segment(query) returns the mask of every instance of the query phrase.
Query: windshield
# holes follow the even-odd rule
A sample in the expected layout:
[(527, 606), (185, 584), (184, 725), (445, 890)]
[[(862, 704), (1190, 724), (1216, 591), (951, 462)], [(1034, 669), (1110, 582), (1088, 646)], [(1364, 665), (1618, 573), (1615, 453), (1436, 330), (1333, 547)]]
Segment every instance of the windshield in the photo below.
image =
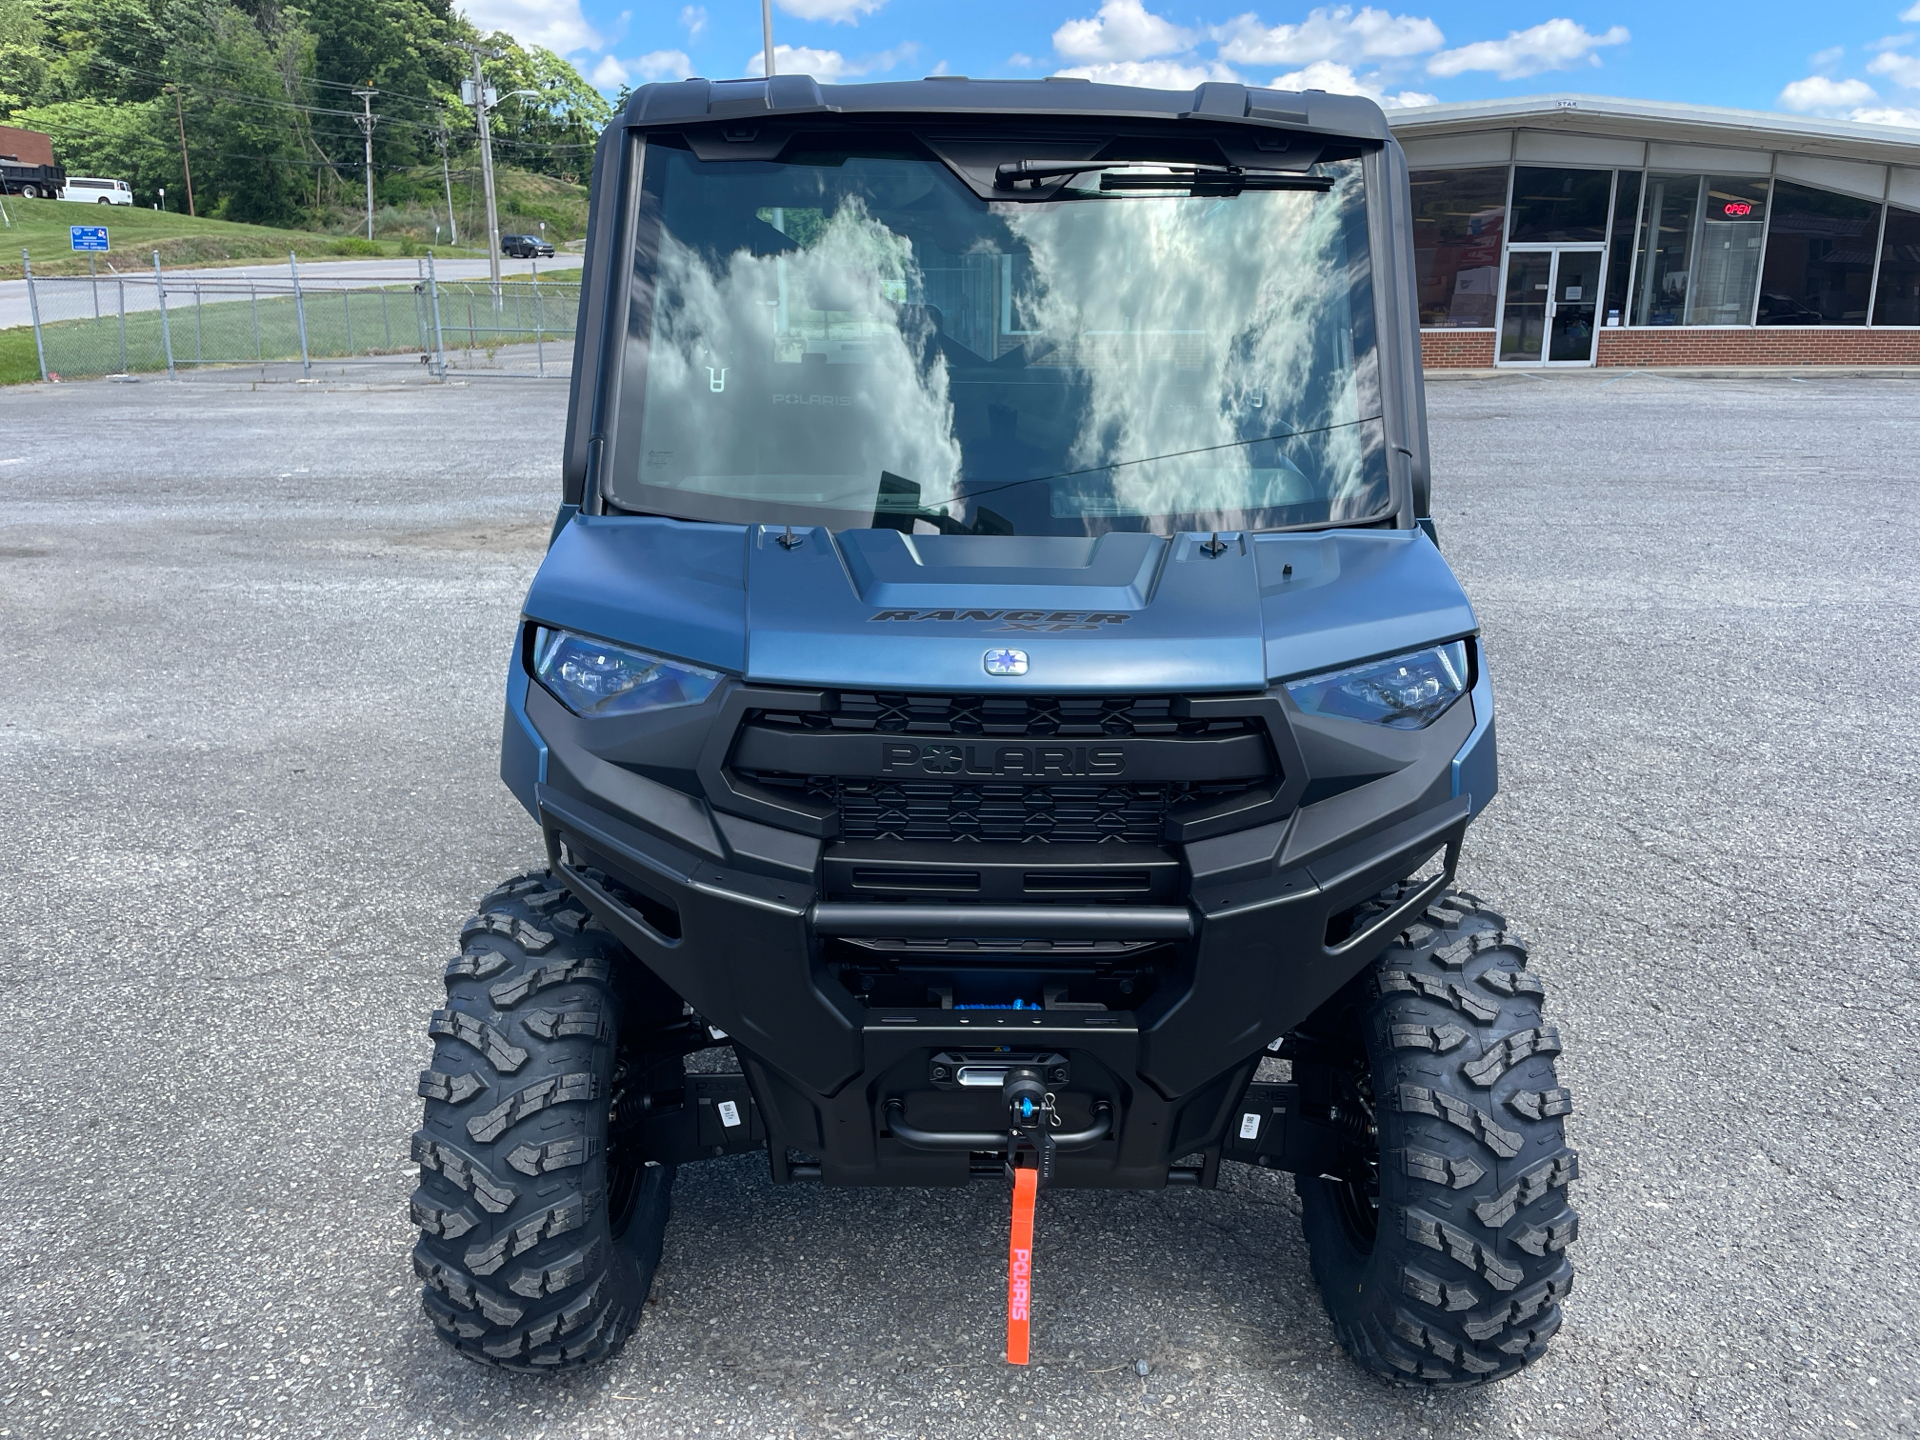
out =
[(629, 347), (607, 497), (622, 509), (707, 520), (892, 528), (922, 533), (1091, 535), (1111, 530), (1267, 529), (1367, 519), (1388, 509), (1388, 481), (1374, 357), (1365, 196), (1358, 159), (1314, 165), (1331, 189), (1201, 194), (1103, 189), (1101, 172), (1070, 178), (1043, 201), (985, 200), (912, 141), (788, 154), (781, 162), (702, 161), (670, 136), (646, 146)]

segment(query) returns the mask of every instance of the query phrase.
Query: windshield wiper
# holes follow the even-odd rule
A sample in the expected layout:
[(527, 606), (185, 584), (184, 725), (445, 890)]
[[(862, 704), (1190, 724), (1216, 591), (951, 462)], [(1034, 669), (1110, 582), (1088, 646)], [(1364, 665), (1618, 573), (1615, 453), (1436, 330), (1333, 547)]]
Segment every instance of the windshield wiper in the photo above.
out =
[(1181, 165), (1145, 173), (1122, 173), (1147, 162), (1121, 160), (1072, 162), (1017, 160), (1000, 163), (995, 172), (995, 188), (1006, 190), (1037, 190), (1049, 182), (1066, 180), (1082, 174), (1099, 172), (1101, 191), (1177, 191), (1197, 196), (1238, 194), (1245, 190), (1327, 192), (1334, 186), (1333, 178), (1275, 171), (1250, 171), (1243, 167), (1224, 165)]

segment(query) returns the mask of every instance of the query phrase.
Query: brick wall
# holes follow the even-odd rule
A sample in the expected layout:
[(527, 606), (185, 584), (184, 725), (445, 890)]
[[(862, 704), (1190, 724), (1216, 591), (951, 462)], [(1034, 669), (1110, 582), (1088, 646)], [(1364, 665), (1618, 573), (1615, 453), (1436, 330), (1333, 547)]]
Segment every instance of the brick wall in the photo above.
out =
[(1734, 329), (1665, 327), (1601, 329), (1596, 363), (1600, 366), (1725, 366), (1920, 365), (1920, 329), (1881, 329), (1862, 327), (1777, 327)]
[(1491, 329), (1430, 329), (1421, 331), (1423, 368), (1491, 368), (1494, 363), (1494, 345), (1495, 331)]
[[(1683, 327), (1601, 329), (1596, 364), (1603, 367), (1782, 366), (1920, 366), (1920, 328), (1774, 327), (1719, 329)], [(1489, 368), (1494, 365), (1495, 331), (1488, 329), (1434, 329), (1421, 331), (1423, 364), (1426, 369)]]

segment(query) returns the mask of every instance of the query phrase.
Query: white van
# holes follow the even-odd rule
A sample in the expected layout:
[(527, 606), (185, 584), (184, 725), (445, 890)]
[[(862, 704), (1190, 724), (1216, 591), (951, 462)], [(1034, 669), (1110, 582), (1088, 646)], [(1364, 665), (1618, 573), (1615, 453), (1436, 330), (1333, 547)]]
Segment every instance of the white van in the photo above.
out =
[(133, 205), (130, 187), (126, 181), (113, 179), (69, 176), (60, 195), (63, 200), (115, 205)]

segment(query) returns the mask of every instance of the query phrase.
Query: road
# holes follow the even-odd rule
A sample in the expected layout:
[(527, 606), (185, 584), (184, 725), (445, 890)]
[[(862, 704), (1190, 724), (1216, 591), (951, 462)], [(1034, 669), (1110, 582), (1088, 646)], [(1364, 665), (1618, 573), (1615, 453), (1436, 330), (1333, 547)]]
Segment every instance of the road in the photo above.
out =
[(540, 859), (534, 829), (494, 777), (503, 669), (515, 614), (552, 510), (564, 396), (557, 387), (72, 386), (15, 389), (0, 464), (0, 598), (9, 680), (0, 744), (0, 896), (12, 917), (0, 955), (0, 1435), (369, 1436), (1394, 1437), (1892, 1436), (1916, 1431), (1920, 1161), (1910, 1135), (1920, 1016), (1912, 937), (1920, 927), (1920, 730), (1912, 700), (1919, 588), (1908, 516), (1915, 381), (1688, 380), (1589, 375), (1433, 385), (1440, 537), (1480, 608), (1500, 696), (1503, 792), (1469, 838), (1464, 876), (1528, 935), (1565, 1043), (1583, 1225), (1566, 1327), (1541, 1365), (1496, 1389), (1437, 1395), (1381, 1387), (1342, 1358), (1312, 1286), (1289, 1179), (1233, 1168), (1218, 1192), (1049, 1193), (1038, 1213), (1036, 1365), (1019, 1373), (998, 1362), (1007, 1194), (985, 1183), (965, 1192), (778, 1190), (747, 1156), (683, 1170), (654, 1305), (617, 1362), (571, 1378), (507, 1378), (450, 1357), (420, 1314), (407, 1261), (413, 1085), (456, 924), (483, 889)]
[[(388, 257), (384, 259), (301, 262), (298, 272), (302, 280), (349, 280), (370, 283), (388, 279), (409, 285), (417, 279), (424, 261)], [(184, 287), (187, 281), (202, 280), (236, 283), (251, 280), (287, 283), (290, 279), (290, 267), (285, 262), (165, 270), (165, 284)], [(26, 280), (0, 281), (0, 329), (32, 324), (31, 307)], [(564, 268), (579, 269), (579, 256), (564, 255), (533, 261), (502, 257), (502, 276), (525, 276), (537, 268), (542, 274)], [(438, 259), (434, 267), (439, 280), (486, 279), (490, 271), (484, 259)], [(151, 307), (151, 287), (144, 284), (128, 292), (128, 311)], [(107, 309), (112, 310), (114, 273), (102, 262), (98, 278)], [(127, 256), (120, 256), (120, 275), (150, 281), (151, 271), (127, 267)], [(47, 282), (49, 290), (77, 289), (73, 276)]]

